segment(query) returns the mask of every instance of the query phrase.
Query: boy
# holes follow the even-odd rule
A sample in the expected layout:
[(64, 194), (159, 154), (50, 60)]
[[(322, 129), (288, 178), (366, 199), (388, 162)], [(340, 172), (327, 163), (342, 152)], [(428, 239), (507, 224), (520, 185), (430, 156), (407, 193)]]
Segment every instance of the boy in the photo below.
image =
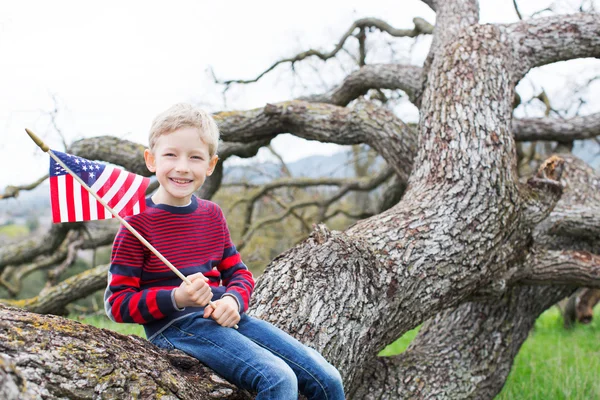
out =
[(193, 194), (213, 172), (218, 160), (216, 153), (219, 137), (218, 129), (210, 114), (186, 104), (177, 104), (156, 117), (150, 130), (150, 145), (143, 155), (148, 169), (155, 174), (160, 185), (157, 191), (147, 199), (147, 209), (142, 213), (128, 218), (128, 222), (192, 282), (189, 286), (184, 283), (126, 229), (121, 228), (114, 241), (105, 299), (105, 307), (108, 317), (117, 322), (133, 322), (143, 324), (148, 339), (157, 346), (167, 349), (177, 348), (193, 356), (237, 386), (258, 392), (257, 399), (298, 399), (298, 391), (310, 399), (344, 399), (340, 374), (321, 355), (270, 324), (245, 315), (254, 285), (252, 276), (231, 241), (226, 222), (221, 210), (216, 204), (199, 199)]

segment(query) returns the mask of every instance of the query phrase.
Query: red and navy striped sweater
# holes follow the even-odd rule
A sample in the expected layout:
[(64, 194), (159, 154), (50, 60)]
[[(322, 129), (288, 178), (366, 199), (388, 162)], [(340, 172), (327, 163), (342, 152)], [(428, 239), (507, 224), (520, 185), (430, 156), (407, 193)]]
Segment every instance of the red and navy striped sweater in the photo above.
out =
[[(226, 221), (218, 204), (192, 197), (191, 205), (178, 207), (161, 204), (154, 204), (150, 197), (146, 199), (147, 208), (144, 212), (127, 218), (128, 222), (166, 258), (186, 276), (200, 272), (208, 278), (213, 294), (213, 301), (219, 299), (226, 293), (235, 296), (242, 312), (246, 310), (254, 285), (252, 274), (246, 267), (231, 240)], [(143, 323), (148, 340), (169, 326), (172, 321), (185, 317), (194, 312), (202, 312), (204, 307), (177, 308), (174, 298), (174, 291), (182, 281), (157, 257), (126, 229), (121, 227), (113, 244), (107, 287), (104, 298), (106, 314), (115, 322)]]

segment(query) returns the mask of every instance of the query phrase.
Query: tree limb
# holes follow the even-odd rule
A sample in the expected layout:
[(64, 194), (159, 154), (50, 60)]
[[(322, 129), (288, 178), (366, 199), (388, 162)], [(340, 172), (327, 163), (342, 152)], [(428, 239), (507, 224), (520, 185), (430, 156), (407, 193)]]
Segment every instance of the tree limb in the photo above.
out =
[[(253, 200), (250, 204), (246, 211), (247, 215), (246, 220), (247, 228), (244, 228), (243, 236), (237, 248), (240, 249), (246, 246), (248, 242), (258, 229), (271, 224), (281, 221), (298, 209), (308, 207), (318, 207), (320, 210), (316, 223), (322, 222), (325, 218), (328, 207), (347, 193), (352, 190), (365, 191), (372, 190), (388, 179), (394, 174), (392, 168), (387, 168), (372, 179), (359, 179), (351, 181), (347, 181), (337, 192), (325, 199), (321, 200), (302, 201), (296, 202), (284, 207), (284, 211), (278, 215), (267, 217), (255, 222), (254, 224), (250, 225), (254, 201), (259, 198), (253, 196)], [(259, 190), (261, 196), (266, 192)]]
[(40, 255), (50, 254), (62, 243), (68, 232), (75, 224), (58, 224), (52, 226), (48, 232), (44, 235), (25, 240), (15, 244), (7, 245), (0, 247), (0, 271), (8, 265), (17, 265), (31, 261)]
[(517, 82), (532, 68), (556, 62), (580, 58), (600, 56), (600, 15), (593, 13), (580, 13), (568, 15), (560, 15), (542, 18), (531, 19), (504, 26), (505, 31), (509, 36), (515, 49), (514, 61), (515, 67), (513, 80)]
[(335, 88), (328, 93), (301, 98), (303, 100), (319, 103), (325, 103), (343, 106), (347, 105), (353, 100), (367, 93), (368, 89), (381, 89), (402, 90), (407, 94), (411, 102), (415, 103), (417, 94), (422, 89), (422, 68), (417, 66), (394, 64), (370, 64), (362, 67), (345, 78), (341, 85)]
[(215, 117), (221, 129), (223, 139), (229, 141), (241, 141), (256, 140), (288, 132), (305, 139), (340, 144), (354, 144), (365, 143), (375, 149), (402, 178), (407, 178), (412, 165), (411, 155), (415, 155), (416, 137), (413, 131), (390, 111), (367, 102), (360, 102), (351, 108), (322, 104), (318, 104), (295, 100), (282, 103), (272, 104), (254, 110), (216, 113)]
[(579, 205), (571, 206), (566, 205), (553, 212), (547, 219), (548, 229), (548, 233), (552, 235), (567, 236), (574, 238), (585, 238), (593, 240), (600, 240), (600, 205), (595, 204), (586, 206)]
[(575, 287), (581, 287), (600, 288), (600, 256), (592, 253), (581, 251), (559, 251), (540, 249), (535, 249), (522, 269), (516, 272), (514, 276), (510, 280), (512, 284), (517, 283), (527, 285), (569, 285)]
[[(239, 390), (216, 375), (197, 360), (180, 352), (167, 353), (136, 335), (125, 336), (106, 329), (100, 329), (71, 320), (55, 316), (43, 316), (16, 309), (0, 306), (0, 360), (0, 370), (9, 370), (10, 379), (0, 381), (0, 393), (4, 393), (8, 385), (26, 388), (33, 398), (97, 398), (101, 397), (120, 398), (153, 398), (158, 397), (183, 399), (213, 399), (248, 400), (252, 398), (247, 392)], [(5, 355), (10, 361), (9, 369), (4, 367)], [(19, 393), (18, 399), (24, 399), (25, 393)], [(20, 382), (18, 377), (25, 378), (25, 383)]]
[(89, 294), (106, 287), (107, 279), (108, 265), (102, 265), (83, 272), (44, 290), (39, 295), (29, 299), (19, 300), (0, 300), (0, 302), (6, 305), (23, 308), (29, 311), (41, 314), (54, 314), (61, 315), (65, 313), (65, 306), (74, 301), (89, 296)]
[(18, 197), (20, 191), (23, 190), (29, 191), (34, 189), (37, 187), (48, 178), (48, 173), (37, 180), (30, 184), (22, 185), (15, 185), (17, 186), (10, 185), (4, 188), (4, 194), (0, 194), (0, 200), (5, 199)]
[(512, 365), (513, 360), (541, 312), (574, 290), (562, 287), (518, 287), (511, 290), (500, 298), (476, 302), (468, 302), (439, 314), (423, 325), (418, 334), (406, 351), (398, 356), (374, 358), (364, 369), (364, 374), (357, 380), (356, 390), (350, 397), (360, 399), (391, 399), (466, 398), (493, 399), (501, 390)]
[(387, 33), (394, 37), (415, 37), (422, 34), (429, 34), (433, 32), (433, 26), (421, 18), (414, 18), (413, 21), (415, 25), (413, 29), (396, 29), (384, 21), (376, 18), (366, 18), (355, 21), (352, 25), (343, 35), (332, 51), (325, 53), (312, 49), (303, 52), (293, 57), (283, 59), (276, 62), (259, 74), (256, 78), (248, 80), (227, 80), (221, 81), (215, 78), (215, 82), (220, 84), (229, 85), (236, 83), (241, 84), (245, 84), (257, 82), (258, 80), (281, 64), (288, 63), (292, 64), (310, 57), (317, 57), (324, 61), (334, 57), (343, 47), (347, 39), (351, 37), (356, 29), (361, 29), (374, 28)]
[(567, 119), (544, 117), (546, 118), (533, 118), (513, 119), (512, 126), (512, 130), (516, 141), (534, 141), (543, 140), (564, 142), (565, 141), (580, 140), (595, 137), (600, 135), (600, 112), (586, 116), (578, 116)]

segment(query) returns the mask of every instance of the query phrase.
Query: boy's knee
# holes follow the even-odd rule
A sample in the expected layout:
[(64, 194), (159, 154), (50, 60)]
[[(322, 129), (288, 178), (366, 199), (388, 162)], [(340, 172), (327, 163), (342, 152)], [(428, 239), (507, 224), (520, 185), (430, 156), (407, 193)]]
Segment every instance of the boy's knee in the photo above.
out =
[(269, 382), (270, 386), (269, 390), (273, 393), (277, 393), (278, 398), (293, 398), (298, 395), (298, 380), (293, 370), (286, 363), (281, 360), (278, 360), (279, 362), (272, 366), (272, 370), (267, 378)]
[(334, 400), (345, 399), (344, 394), (343, 383), (342, 378), (339, 372), (335, 367), (328, 363), (323, 365), (322, 370), (320, 376), (320, 381), (321, 389), (325, 391), (322, 398), (326, 398), (330, 400)]

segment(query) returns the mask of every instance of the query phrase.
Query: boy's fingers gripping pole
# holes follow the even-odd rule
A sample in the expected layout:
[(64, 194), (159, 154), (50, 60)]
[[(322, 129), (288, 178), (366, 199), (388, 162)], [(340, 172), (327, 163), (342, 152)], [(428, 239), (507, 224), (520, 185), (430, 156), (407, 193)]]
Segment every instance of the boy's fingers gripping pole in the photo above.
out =
[[(183, 281), (188, 285), (192, 284), (190, 280), (185, 276), (173, 265), (153, 246), (144, 238), (124, 219), (112, 208), (75, 173), (57, 157), (43, 141), (33, 132), (26, 128), (25, 130), (32, 140), (45, 152), (51, 157), (63, 168), (104, 207), (127, 229), (143, 244), (177, 275)], [(212, 301), (208, 303), (214, 308), (215, 307)], [(235, 327), (237, 330), (237, 325)]]

